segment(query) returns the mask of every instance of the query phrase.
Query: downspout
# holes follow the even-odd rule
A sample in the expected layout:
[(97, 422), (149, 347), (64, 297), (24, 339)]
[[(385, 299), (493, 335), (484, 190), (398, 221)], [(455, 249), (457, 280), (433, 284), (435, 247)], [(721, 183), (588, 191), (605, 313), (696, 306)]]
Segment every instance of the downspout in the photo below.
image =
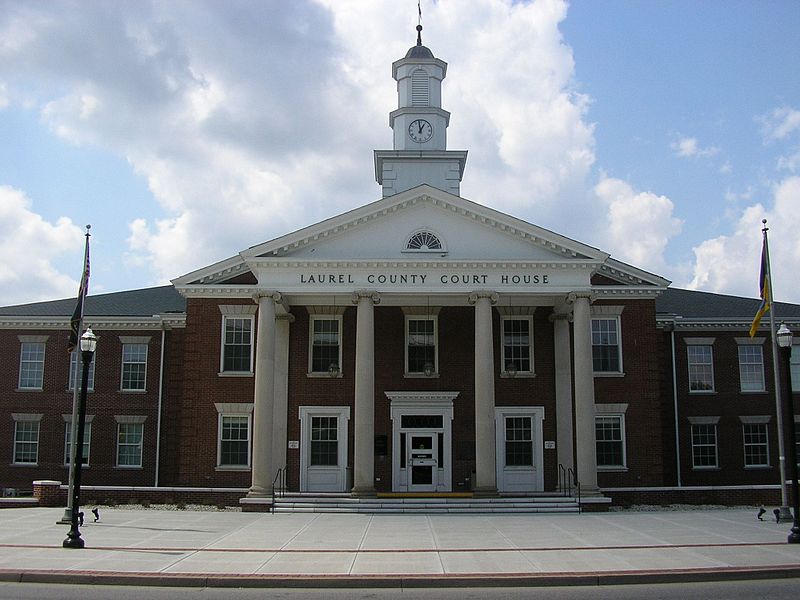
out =
[(156, 442), (154, 487), (159, 487), (160, 467), (160, 442), (161, 432), (162, 410), (163, 395), (164, 375), (165, 347), (165, 342), (166, 326), (162, 317), (161, 324), (162, 333), (161, 338), (160, 361), (158, 404)]
[(676, 473), (677, 481), (677, 487), (682, 487), (680, 450), (679, 421), (676, 364), (675, 337), (675, 322), (673, 321), (667, 324), (666, 329), (670, 331), (671, 341), (671, 355), (672, 377), (673, 395), (674, 417), (675, 441)]

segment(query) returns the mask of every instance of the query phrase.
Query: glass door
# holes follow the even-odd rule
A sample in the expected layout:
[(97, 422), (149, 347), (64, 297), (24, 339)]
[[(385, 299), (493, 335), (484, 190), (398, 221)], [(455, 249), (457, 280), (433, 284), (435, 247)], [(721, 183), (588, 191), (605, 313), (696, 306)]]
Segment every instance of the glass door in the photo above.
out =
[(408, 490), (414, 492), (424, 492), (435, 491), (437, 487), (439, 462), (438, 451), (438, 433), (429, 432), (407, 433), (408, 439), (406, 446), (407, 450), (407, 462), (409, 473)]

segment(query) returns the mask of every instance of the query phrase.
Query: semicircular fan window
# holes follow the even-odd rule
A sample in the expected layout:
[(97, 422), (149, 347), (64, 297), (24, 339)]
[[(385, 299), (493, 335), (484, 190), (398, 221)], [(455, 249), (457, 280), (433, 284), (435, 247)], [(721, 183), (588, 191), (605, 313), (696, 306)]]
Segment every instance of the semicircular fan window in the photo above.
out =
[(421, 231), (412, 235), (408, 241), (406, 248), (408, 250), (424, 251), (437, 250), (442, 250), (443, 246), (439, 238), (434, 234), (428, 231)]

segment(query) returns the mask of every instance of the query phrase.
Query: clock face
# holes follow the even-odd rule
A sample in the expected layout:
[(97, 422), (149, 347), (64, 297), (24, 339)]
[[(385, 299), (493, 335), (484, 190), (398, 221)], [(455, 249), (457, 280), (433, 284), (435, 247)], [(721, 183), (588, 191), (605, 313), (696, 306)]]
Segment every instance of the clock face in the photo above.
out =
[(432, 125), (427, 121), (423, 119), (417, 119), (412, 121), (408, 130), (410, 138), (417, 143), (424, 143), (431, 139), (433, 131)]

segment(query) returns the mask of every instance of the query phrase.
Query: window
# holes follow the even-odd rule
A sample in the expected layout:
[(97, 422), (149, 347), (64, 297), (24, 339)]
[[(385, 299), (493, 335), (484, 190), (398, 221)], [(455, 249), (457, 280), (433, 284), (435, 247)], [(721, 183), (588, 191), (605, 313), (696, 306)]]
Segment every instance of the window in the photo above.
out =
[(532, 357), (532, 347), (531, 342), (532, 338), (533, 324), (531, 317), (503, 317), (502, 324), (503, 329), (502, 354), (502, 371), (507, 373), (512, 366), (518, 373), (529, 373), (533, 372)]
[(714, 391), (713, 351), (711, 345), (688, 345), (687, 348), (689, 381), (689, 392), (705, 392)]
[(626, 464), (624, 436), (624, 415), (602, 415), (595, 418), (596, 455), (598, 468), (624, 468)]
[(19, 380), (19, 389), (34, 389), (41, 390), (43, 386), (43, 379), (45, 352), (45, 344), (43, 341), (31, 342), (22, 342), (21, 346)]
[[(83, 373), (78, 371), (82, 362), (79, 359), (80, 351), (75, 351), (70, 353), (70, 362), (68, 388), (69, 391), (74, 391), (75, 381), (81, 382)], [(89, 368), (89, 374), (87, 390), (92, 392), (94, 389), (95, 366), (96, 358), (91, 361)]]
[(118, 417), (117, 446), (117, 458), (116, 463), (118, 467), (142, 467), (143, 432), (143, 422), (130, 422), (118, 421), (124, 417)]
[[(84, 425), (84, 432), (82, 448), (82, 465), (89, 466), (91, 433), (91, 422), (86, 421)], [(72, 443), (71, 430), (71, 420), (65, 423), (65, 441), (64, 464), (67, 465), (71, 465), (71, 447)]]
[(220, 415), (220, 427), (219, 466), (250, 467), (250, 415)]
[(532, 425), (532, 418), (528, 416), (514, 416), (505, 418), (505, 466), (533, 466)]
[(148, 345), (145, 343), (123, 343), (122, 354), (122, 376), (121, 387), (122, 391), (144, 391), (146, 388), (146, 374)]
[(406, 372), (409, 374), (438, 373), (436, 341), (437, 337), (436, 317), (420, 317), (415, 316), (406, 318), (406, 337), (407, 341), (406, 364)]
[(338, 316), (311, 316), (311, 332), (310, 373), (328, 373), (332, 365), (336, 365), (337, 369), (341, 371), (341, 338), (342, 318)]
[(718, 468), (717, 435), (717, 427), (716, 423), (693, 423), (691, 427), (692, 454), (693, 466), (694, 469)]
[(619, 330), (619, 320), (615, 318), (592, 318), (591, 326), (593, 367), (593, 371), (597, 373), (610, 372), (617, 373), (621, 372), (621, 360)]
[(223, 316), (223, 338), (222, 361), (222, 372), (252, 372), (252, 356), (253, 328), (254, 318), (250, 316), (241, 317)]
[(791, 358), (790, 360), (791, 370), (792, 392), (800, 392), (800, 345), (793, 345), (791, 351)]
[(753, 344), (739, 344), (738, 350), (741, 392), (761, 392), (765, 391), (765, 387), (762, 346)]
[(743, 428), (744, 450), (744, 463), (745, 467), (764, 467), (769, 466), (768, 437), (767, 423), (755, 423), (743, 422)]
[(38, 462), (38, 450), (40, 422), (42, 415), (14, 415), (15, 419), (14, 446), (14, 464), (29, 465), (36, 465)]
[(418, 251), (422, 252), (429, 251), (441, 251), (445, 249), (440, 238), (430, 231), (420, 231), (412, 234), (406, 245), (406, 251)]
[(334, 416), (312, 416), (311, 421), (310, 466), (338, 466), (338, 417)]

